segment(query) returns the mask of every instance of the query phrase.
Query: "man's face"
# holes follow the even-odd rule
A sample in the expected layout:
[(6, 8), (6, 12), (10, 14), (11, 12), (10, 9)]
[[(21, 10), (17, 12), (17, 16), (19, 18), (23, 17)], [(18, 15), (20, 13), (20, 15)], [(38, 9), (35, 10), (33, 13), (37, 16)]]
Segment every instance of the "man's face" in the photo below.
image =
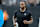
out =
[(20, 2), (20, 8), (24, 8), (26, 6), (25, 2)]

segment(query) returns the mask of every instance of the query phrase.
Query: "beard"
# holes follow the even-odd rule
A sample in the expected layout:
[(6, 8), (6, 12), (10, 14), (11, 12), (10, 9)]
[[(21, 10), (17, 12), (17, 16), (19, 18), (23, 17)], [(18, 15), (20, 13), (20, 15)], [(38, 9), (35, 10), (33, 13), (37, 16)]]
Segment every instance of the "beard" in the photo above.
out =
[(24, 7), (20, 8), (23, 9), (24, 9)]

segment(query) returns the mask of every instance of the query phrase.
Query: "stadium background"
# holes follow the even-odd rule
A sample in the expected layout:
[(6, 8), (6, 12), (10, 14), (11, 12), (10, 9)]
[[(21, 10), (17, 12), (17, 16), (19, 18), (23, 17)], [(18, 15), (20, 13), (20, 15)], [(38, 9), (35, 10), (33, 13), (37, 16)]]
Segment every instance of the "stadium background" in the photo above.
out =
[[(5, 27), (12, 27), (13, 25), (13, 23), (12, 18), (15, 10), (19, 9), (19, 2), (23, 0), (17, 0), (17, 2), (14, 6), (14, 4), (10, 4), (12, 6), (9, 6), (9, 2), (9, 1), (13, 1), (12, 0), (8, 0), (6, 1), (4, 0), (5, 1), (5, 4), (2, 4), (2, 8), (3, 12), (5, 10), (7, 10), (7, 12), (9, 16), (9, 18), (6, 23)], [(40, 5), (36, 6), (30, 6), (29, 5), (28, 10), (32, 12), (33, 20), (34, 20), (33, 24), (29, 24), (29, 27), (38, 27), (40, 14)], [(3, 0), (1, 1), (3, 2)], [(35, 2), (35, 4), (36, 4), (36, 3)]]

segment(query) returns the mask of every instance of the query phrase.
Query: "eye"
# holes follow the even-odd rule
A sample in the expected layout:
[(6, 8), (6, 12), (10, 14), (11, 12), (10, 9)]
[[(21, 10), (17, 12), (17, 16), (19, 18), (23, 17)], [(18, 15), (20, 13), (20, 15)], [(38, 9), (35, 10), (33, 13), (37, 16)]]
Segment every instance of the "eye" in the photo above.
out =
[(23, 3), (19, 5), (25, 5)]
[(25, 4), (20, 4), (23, 5)]

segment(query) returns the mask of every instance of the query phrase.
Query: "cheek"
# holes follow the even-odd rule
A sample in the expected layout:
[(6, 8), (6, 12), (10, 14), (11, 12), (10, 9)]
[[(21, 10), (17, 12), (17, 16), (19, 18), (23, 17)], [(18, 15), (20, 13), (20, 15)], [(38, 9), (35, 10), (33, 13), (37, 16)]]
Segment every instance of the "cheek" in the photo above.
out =
[(24, 5), (19, 5), (22, 6)]
[(24, 6), (25, 8), (25, 5)]
[(20, 7), (23, 7), (23, 5), (20, 5)]

